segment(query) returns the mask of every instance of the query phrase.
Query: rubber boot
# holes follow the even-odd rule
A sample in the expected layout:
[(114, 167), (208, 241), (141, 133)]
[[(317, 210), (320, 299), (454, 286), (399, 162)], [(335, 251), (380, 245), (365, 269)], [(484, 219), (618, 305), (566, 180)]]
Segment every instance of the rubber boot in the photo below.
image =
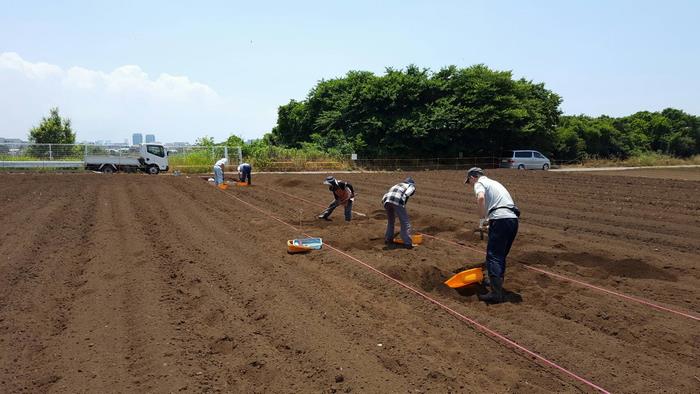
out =
[(489, 276), (491, 290), (487, 294), (483, 295), (477, 295), (479, 300), (486, 302), (488, 304), (497, 304), (503, 302), (503, 287), (502, 289), (503, 282), (503, 278), (493, 276)]

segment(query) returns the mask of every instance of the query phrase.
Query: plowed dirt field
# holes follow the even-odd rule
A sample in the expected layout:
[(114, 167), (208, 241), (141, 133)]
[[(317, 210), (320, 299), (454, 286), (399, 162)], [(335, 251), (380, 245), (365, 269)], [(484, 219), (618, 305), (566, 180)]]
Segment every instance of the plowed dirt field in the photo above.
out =
[[(326, 174), (253, 175), (254, 186), (219, 191), (199, 177), (123, 174), (0, 174), (0, 392), (376, 392), (594, 392), (594, 388), (472, 324), (477, 322), (599, 387), (615, 392), (700, 392), (700, 181), (564, 173), (494, 170), (486, 174), (505, 184), (522, 210), (520, 230), (511, 252), (505, 284), (509, 293), (509, 303), (487, 306), (477, 300), (474, 288), (456, 291), (441, 285), (456, 267), (483, 260), (485, 244), (473, 230), (477, 221), (472, 193), (463, 183), (463, 171), (416, 172), (417, 192), (407, 205), (414, 229), (427, 235), (423, 244), (411, 250), (387, 248), (383, 243), (385, 220), (380, 200), (388, 188), (408, 175), (404, 173), (336, 174), (354, 184), (357, 194), (354, 220), (346, 224), (339, 208), (328, 223), (314, 218), (332, 199), (322, 180)], [(307, 235), (324, 237), (324, 249), (303, 255), (286, 254), (286, 240)], [(393, 281), (392, 277), (432, 299), (440, 305)], [(595, 289), (553, 274), (600, 287)]]

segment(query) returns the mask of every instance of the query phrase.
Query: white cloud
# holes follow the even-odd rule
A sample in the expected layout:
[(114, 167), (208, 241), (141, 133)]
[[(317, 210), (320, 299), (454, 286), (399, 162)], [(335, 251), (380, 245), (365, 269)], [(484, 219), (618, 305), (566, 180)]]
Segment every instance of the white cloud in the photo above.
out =
[(163, 99), (183, 100), (207, 98), (213, 100), (221, 99), (217, 93), (207, 85), (191, 81), (187, 76), (175, 76), (165, 73), (161, 74), (157, 79), (152, 79), (138, 65), (127, 65), (119, 67), (110, 73), (91, 70), (76, 66), (64, 71), (61, 67), (41, 62), (33, 63), (24, 60), (16, 52), (0, 53), (0, 72), (9, 71), (16, 71), (22, 76), (31, 80), (58, 78), (65, 88), (94, 89), (102, 88), (113, 94), (130, 94), (135, 92)]
[(139, 65), (125, 65), (108, 72), (75, 66), (64, 69), (59, 66), (40, 62), (32, 63), (13, 52), (0, 53), (0, 115), (4, 120), (4, 127), (0, 131), (0, 136), (25, 138), (28, 130), (47, 114), (50, 107), (58, 106), (63, 116), (70, 117), (80, 140), (110, 139), (118, 141), (128, 137), (133, 131), (153, 132), (163, 141), (185, 140), (192, 141), (205, 134), (212, 135), (219, 139), (226, 138), (232, 130), (246, 120), (240, 109), (238, 115), (234, 115), (234, 109), (238, 107), (229, 99), (222, 97), (208, 85), (193, 81), (189, 77), (162, 73), (153, 79)]
[(25, 62), (17, 53), (11, 52), (10, 52), (0, 54), (0, 70), (9, 70), (18, 72), (30, 79), (42, 79), (54, 77), (62, 74), (61, 68), (57, 66), (41, 62), (35, 63)]

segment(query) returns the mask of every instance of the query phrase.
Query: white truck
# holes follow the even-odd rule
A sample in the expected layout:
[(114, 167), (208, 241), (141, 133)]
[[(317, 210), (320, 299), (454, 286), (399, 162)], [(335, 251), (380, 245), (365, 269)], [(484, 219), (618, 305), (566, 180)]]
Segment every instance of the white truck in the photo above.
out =
[(142, 171), (154, 175), (162, 171), (168, 171), (169, 168), (167, 152), (164, 146), (159, 144), (141, 144), (138, 151), (121, 152), (117, 155), (110, 154), (98, 155), (86, 155), (84, 161), (85, 168), (89, 170), (99, 171), (105, 173), (114, 173), (119, 171), (130, 172)]

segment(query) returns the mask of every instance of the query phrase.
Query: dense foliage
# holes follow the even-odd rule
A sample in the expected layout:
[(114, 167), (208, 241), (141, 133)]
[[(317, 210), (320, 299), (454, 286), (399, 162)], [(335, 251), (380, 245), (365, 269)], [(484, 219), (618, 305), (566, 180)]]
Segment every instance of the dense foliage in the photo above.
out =
[(304, 142), (348, 152), (356, 152), (366, 156), (390, 156), (401, 155), (424, 156), (456, 156), (460, 151), (467, 155), (490, 154), (495, 151), (525, 144), (541, 146), (545, 149), (554, 149), (555, 128), (559, 115), (560, 97), (538, 84), (523, 80), (513, 80), (510, 72), (493, 71), (481, 64), (467, 68), (447, 67), (435, 73), (413, 66), (400, 70), (387, 69), (384, 76), (376, 76), (369, 72), (351, 71), (345, 77), (319, 82), (303, 102), (293, 101), (279, 108), (277, 125), (272, 132), (275, 141), (287, 146), (301, 147)]
[(533, 148), (559, 159), (576, 159), (592, 157), (624, 157), (650, 151), (681, 156), (696, 154), (700, 151), (699, 118), (675, 109), (666, 109), (660, 113), (640, 112), (624, 118), (573, 116), (561, 116), (559, 96), (539, 84), (522, 79), (514, 81), (510, 72), (494, 71), (482, 64), (466, 68), (446, 67), (435, 73), (412, 65), (403, 70), (387, 69), (385, 75), (377, 76), (370, 72), (351, 71), (341, 78), (320, 81), (302, 102), (293, 100), (279, 108), (277, 124), (268, 139), (271, 143), (290, 148), (319, 149), (333, 154), (354, 152), (366, 157), (394, 156), (407, 157), (455, 157), (461, 152), (465, 155), (494, 155), (506, 149)]
[(608, 158), (612, 157), (625, 158), (647, 152), (656, 152), (672, 156), (687, 157), (700, 153), (700, 117), (691, 115), (676, 109), (669, 108), (659, 112), (642, 111), (626, 117), (616, 118), (605, 116), (594, 118), (585, 115), (561, 117), (557, 133), (556, 155), (564, 159), (578, 159), (590, 157)]

